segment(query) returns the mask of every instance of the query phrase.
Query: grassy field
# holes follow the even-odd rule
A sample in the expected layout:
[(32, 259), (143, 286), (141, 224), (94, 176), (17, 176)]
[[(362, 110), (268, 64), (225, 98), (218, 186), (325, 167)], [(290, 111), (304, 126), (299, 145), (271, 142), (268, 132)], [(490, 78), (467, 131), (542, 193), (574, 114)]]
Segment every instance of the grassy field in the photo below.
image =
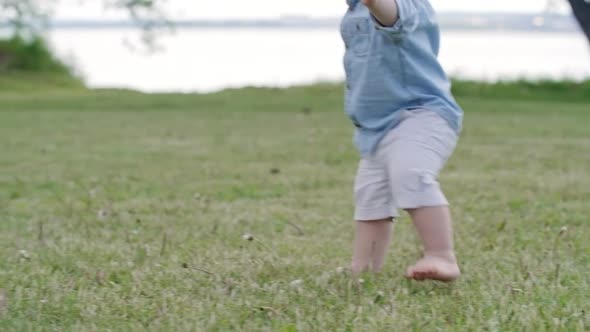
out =
[(457, 250), (465, 276), (453, 285), (405, 281), (403, 272), (421, 253), (413, 230), (406, 216), (399, 221), (386, 268), (382, 275), (363, 275), (363, 285), (357, 288), (343, 269), (349, 262), (353, 228), (351, 186), (358, 158), (351, 142), (351, 127), (342, 112), (342, 87), (330, 85), (285, 89), (242, 89), (207, 95), (147, 95), (122, 91), (90, 91), (68, 88), (45, 90), (39, 82), (0, 93), (0, 331), (140, 331), (535, 331), (586, 331), (590, 330), (590, 84), (511, 84), (492, 86), (456, 83), (456, 92), (467, 113), (462, 140), (441, 179), (455, 213)]

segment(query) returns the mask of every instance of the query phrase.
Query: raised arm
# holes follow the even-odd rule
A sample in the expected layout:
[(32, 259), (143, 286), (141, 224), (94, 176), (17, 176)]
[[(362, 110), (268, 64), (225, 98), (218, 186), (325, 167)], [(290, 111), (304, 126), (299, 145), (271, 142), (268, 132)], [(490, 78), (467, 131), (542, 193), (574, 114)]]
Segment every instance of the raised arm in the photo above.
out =
[(363, 4), (370, 10), (372, 14), (377, 20), (381, 25), (389, 27), (395, 24), (399, 17), (398, 9), (397, 5), (396, 0), (362, 0)]

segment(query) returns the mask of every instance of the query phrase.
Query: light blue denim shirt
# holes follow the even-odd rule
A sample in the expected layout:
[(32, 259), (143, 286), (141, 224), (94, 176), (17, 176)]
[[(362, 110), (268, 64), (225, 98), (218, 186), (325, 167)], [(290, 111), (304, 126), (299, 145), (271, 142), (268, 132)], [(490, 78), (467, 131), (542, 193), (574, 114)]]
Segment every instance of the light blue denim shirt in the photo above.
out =
[(391, 27), (382, 27), (359, 0), (347, 0), (349, 8), (341, 23), (341, 33), (346, 49), (344, 60), (346, 79), (345, 109), (356, 128), (355, 143), (363, 157), (372, 154), (383, 137), (400, 122), (404, 110), (421, 109), (431, 110), (441, 115), (458, 134), (461, 129), (463, 111), (450, 93), (450, 82), (437, 59), (439, 50), (440, 34), (434, 11), (428, 0), (397, 0), (399, 15), (397, 22)]

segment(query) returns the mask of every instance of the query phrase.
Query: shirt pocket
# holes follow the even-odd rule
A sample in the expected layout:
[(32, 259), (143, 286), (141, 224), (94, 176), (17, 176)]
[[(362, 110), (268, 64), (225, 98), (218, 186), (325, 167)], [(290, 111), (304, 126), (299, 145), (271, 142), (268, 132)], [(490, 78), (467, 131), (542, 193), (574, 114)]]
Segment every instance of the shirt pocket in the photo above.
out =
[(368, 18), (358, 17), (352, 17), (347, 19), (343, 22), (342, 31), (344, 42), (347, 50), (358, 57), (363, 57), (368, 54), (370, 46), (370, 35), (371, 23)]

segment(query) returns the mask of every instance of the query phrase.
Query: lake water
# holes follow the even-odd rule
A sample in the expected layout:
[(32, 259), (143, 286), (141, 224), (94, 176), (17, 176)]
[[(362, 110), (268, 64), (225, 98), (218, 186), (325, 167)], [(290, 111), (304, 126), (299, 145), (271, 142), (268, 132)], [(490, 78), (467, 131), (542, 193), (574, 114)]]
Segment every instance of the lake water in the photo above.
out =
[[(284, 86), (313, 83), (319, 81), (339, 81), (343, 79), (342, 58), (343, 46), (337, 29), (276, 29), (178, 29), (175, 34), (163, 37), (158, 41), (164, 50), (152, 55), (134, 51), (127, 44), (128, 38), (137, 42), (137, 33), (130, 30), (58, 30), (51, 32), (49, 38), (53, 47), (61, 57), (74, 65), (91, 87), (124, 87), (150, 92), (162, 91), (207, 92), (232, 87), (253, 86)], [(455, 77), (483, 80), (513, 79), (517, 78), (538, 79), (542, 78), (561, 79), (565, 78), (579, 80), (590, 78), (590, 48), (582, 34), (556, 33), (487, 32), (462, 32), (452, 31), (444, 33), (440, 59), (448, 73)]]

